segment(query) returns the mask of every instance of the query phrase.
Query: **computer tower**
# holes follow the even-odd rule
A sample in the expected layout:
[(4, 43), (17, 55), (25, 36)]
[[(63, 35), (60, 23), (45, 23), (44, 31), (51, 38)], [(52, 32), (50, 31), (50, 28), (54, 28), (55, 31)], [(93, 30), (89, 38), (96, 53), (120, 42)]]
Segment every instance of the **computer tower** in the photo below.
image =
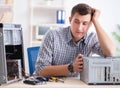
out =
[(14, 24), (4, 23), (0, 23), (0, 84), (3, 84), (13, 82), (17, 80), (20, 80), (24, 74), (22, 71), (23, 69), (24, 71), (24, 58), (23, 47), (23, 43), (22, 28), (20, 24)]
[(92, 85), (120, 85), (120, 57), (116, 57), (118, 56), (114, 57), (83, 57), (83, 61), (84, 65), (83, 66), (83, 70), (80, 74), (80, 79), (87, 84)]

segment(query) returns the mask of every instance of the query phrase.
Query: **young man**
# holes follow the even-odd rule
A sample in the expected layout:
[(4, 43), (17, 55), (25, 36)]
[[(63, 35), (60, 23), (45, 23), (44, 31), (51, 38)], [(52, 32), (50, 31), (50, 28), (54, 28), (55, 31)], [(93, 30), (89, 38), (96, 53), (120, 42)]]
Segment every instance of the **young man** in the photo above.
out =
[[(73, 7), (71, 13), (71, 17), (69, 17), (69, 21), (71, 25), (70, 27), (63, 28), (55, 30), (48, 31), (44, 38), (40, 51), (38, 57), (36, 65), (36, 72), (38, 75), (45, 76), (77, 76), (83, 69), (83, 62), (82, 57), (85, 56), (89, 56), (95, 53), (102, 56), (113, 56), (115, 52), (115, 48), (113, 43), (106, 33), (105, 32), (99, 23), (98, 19), (100, 12), (100, 11), (94, 8), (92, 8), (86, 4), (77, 4), (77, 5)], [(95, 27), (96, 33), (90, 32), (92, 33), (88, 33), (89, 27), (90, 27), (92, 23)]]

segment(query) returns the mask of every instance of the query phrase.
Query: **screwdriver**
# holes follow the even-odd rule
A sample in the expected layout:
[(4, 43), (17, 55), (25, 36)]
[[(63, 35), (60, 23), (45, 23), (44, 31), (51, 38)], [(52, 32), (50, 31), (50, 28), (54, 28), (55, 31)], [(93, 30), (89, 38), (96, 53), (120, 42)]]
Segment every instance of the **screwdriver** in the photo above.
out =
[(50, 77), (50, 80), (56, 82), (60, 82), (64, 83), (64, 80), (54, 77)]

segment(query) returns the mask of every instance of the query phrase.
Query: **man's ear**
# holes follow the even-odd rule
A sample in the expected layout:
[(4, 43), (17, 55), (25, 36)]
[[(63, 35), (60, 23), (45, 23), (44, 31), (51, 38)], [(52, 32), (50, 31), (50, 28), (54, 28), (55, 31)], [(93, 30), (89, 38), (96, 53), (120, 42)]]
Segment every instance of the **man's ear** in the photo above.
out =
[(93, 8), (92, 7), (92, 12), (91, 16), (93, 17), (94, 13), (95, 13), (95, 9)]

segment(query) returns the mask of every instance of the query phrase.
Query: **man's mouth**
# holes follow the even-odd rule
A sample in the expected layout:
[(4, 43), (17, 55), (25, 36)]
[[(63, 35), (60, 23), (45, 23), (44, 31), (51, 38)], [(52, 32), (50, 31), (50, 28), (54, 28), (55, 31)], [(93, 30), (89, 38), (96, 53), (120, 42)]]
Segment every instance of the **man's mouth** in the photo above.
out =
[(84, 34), (81, 32), (76, 32), (77, 34), (82, 35)]

